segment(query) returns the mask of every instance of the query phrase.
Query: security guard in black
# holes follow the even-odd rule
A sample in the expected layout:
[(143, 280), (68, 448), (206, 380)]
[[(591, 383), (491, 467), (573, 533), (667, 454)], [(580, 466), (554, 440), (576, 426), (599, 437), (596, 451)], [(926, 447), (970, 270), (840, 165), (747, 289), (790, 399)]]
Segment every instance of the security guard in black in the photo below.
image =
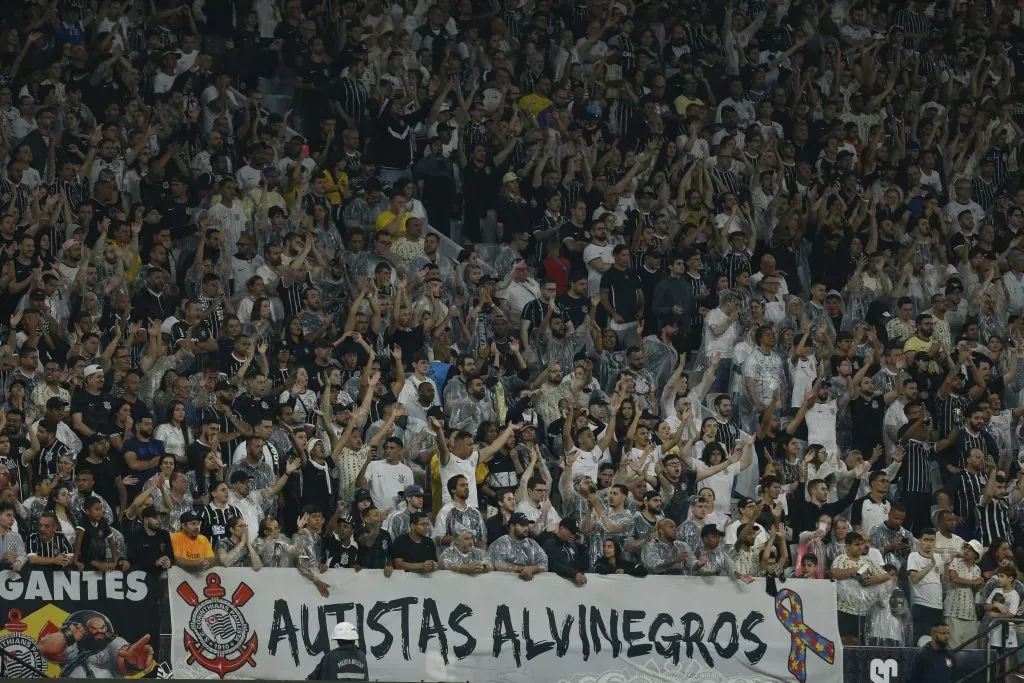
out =
[(368, 681), (369, 677), (367, 661), (365, 655), (358, 647), (358, 633), (354, 626), (346, 621), (336, 625), (332, 636), (339, 646), (335, 649), (326, 653), (313, 671), (306, 680), (335, 680)]

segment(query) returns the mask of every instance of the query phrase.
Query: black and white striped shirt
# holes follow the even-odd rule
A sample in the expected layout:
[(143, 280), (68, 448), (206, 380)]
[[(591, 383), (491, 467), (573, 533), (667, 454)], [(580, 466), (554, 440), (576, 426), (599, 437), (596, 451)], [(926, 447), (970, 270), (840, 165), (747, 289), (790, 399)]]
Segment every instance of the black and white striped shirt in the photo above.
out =
[(76, 217), (79, 206), (91, 197), (91, 190), (88, 181), (82, 180), (76, 174), (71, 180), (67, 181), (57, 178), (52, 182), (49, 188), (49, 195), (63, 194), (67, 200), (72, 216), (64, 216), (65, 219), (73, 222)]
[(39, 532), (34, 532), (29, 536), (27, 548), (27, 552), (28, 556), (37, 556), (45, 558), (52, 558), (67, 554), (73, 554), (74, 550), (67, 538), (63, 533), (54, 533), (50, 540), (44, 540), (41, 536)]
[(964, 470), (956, 477), (955, 484), (954, 510), (958, 516), (962, 517), (967, 521), (969, 529), (976, 527), (977, 509), (987, 484), (987, 476), (982, 472), (973, 473), (968, 470)]
[(924, 14), (908, 8), (899, 11), (896, 16), (895, 25), (904, 29), (907, 33), (916, 36), (920, 36), (927, 35), (931, 29), (931, 24), (929, 18)]
[(998, 191), (998, 185), (994, 182), (987, 181), (983, 177), (979, 176), (972, 179), (971, 192), (971, 196), (972, 200), (978, 203), (986, 212), (990, 212), (995, 204)]
[(718, 424), (716, 436), (717, 441), (723, 445), (727, 455), (731, 454), (740, 435), (740, 430), (733, 422), (723, 422), (716, 417)]
[(211, 503), (203, 507), (198, 513), (201, 523), (201, 533), (206, 536), (214, 548), (218, 547), (221, 541), (228, 536), (227, 522), (233, 518), (242, 516), (238, 508), (232, 505), (228, 505), (221, 509)]
[(957, 451), (957, 458), (955, 465), (962, 470), (965, 466), (965, 462), (972, 449), (979, 449), (985, 457), (990, 456), (998, 460), (999, 456), (998, 447), (993, 437), (984, 430), (977, 433), (972, 433), (966, 426), (959, 431), (956, 445)]
[(900, 443), (906, 452), (900, 472), (901, 486), (900, 490), (905, 493), (931, 493), (932, 489), (930, 471), (930, 462), (935, 456), (935, 444), (930, 442), (924, 442), (913, 439), (905, 439)]
[(977, 521), (977, 534), (983, 546), (990, 546), (995, 539), (1004, 539), (1013, 544), (1013, 534), (1010, 522), (1010, 509), (1009, 502), (1004, 498), (993, 499), (986, 505), (978, 504), (977, 509), (978, 514)]
[(952, 432), (953, 428), (962, 426), (964, 417), (970, 401), (965, 397), (953, 393), (946, 397), (935, 395), (933, 415), (935, 420), (935, 426), (940, 438), (944, 438)]
[(333, 97), (339, 104), (341, 108), (354, 122), (358, 128), (368, 117), (368, 95), (363, 84), (350, 77), (339, 79), (336, 85)]
[(736, 278), (742, 273), (752, 274), (752, 269), (751, 264), (752, 254), (748, 249), (744, 248), (739, 251), (728, 251), (722, 258), (722, 265), (724, 273), (729, 278), (729, 287), (732, 288), (736, 286)]
[[(698, 276), (694, 276), (686, 272), (684, 281), (690, 288), (694, 300), (699, 301), (698, 296), (707, 291), (707, 287), (702, 277)], [(702, 318), (699, 312), (699, 307), (694, 307), (693, 318), (692, 323), (702, 324)]]

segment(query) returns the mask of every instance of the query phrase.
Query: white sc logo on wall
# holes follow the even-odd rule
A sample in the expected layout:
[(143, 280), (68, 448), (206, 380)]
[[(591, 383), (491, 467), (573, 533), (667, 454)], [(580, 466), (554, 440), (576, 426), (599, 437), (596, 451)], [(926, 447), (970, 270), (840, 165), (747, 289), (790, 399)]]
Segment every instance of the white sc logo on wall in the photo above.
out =
[(873, 659), (870, 665), (870, 683), (894, 683), (899, 680), (898, 676), (899, 672), (899, 666), (897, 661), (893, 659)]

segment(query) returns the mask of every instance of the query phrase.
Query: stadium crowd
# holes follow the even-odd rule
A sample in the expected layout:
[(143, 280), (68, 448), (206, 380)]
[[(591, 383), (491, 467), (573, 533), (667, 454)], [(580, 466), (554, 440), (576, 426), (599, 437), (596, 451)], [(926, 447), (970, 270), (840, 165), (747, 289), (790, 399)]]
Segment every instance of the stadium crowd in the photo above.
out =
[(7, 0), (0, 16), (0, 568), (65, 567), (100, 570), (290, 566), (328, 596), (325, 573), (345, 567), (420, 572), (556, 574), (579, 586), (592, 574), (659, 574), (837, 581), (843, 643), (911, 644), (948, 622), (954, 647), (1001, 619), (988, 638), (994, 647), (1013, 647), (1024, 595), (1024, 430), (1024, 193), (1019, 166), (1024, 110), (1016, 71), (1024, 71), (1024, 9), (998, 0), (823, 1), (819, 0), (509, 0), (441, 2), (426, 0)]

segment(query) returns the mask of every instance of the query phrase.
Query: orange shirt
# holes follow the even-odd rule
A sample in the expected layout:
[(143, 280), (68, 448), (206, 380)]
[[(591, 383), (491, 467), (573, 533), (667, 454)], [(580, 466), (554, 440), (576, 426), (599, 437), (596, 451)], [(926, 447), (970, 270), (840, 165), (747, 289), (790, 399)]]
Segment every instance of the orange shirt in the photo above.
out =
[(195, 540), (190, 539), (183, 531), (178, 531), (171, 535), (172, 547), (175, 556), (191, 561), (196, 561), (205, 558), (214, 558), (214, 553), (210, 541), (204, 536), (200, 534)]

